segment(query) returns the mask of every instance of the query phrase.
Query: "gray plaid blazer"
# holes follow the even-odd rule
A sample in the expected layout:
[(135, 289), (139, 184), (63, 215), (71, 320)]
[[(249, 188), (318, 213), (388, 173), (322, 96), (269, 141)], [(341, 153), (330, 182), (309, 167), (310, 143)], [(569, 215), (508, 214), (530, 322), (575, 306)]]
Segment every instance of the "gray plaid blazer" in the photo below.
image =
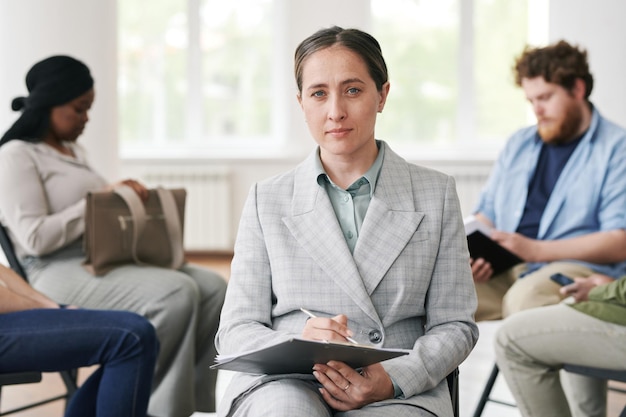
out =
[[(439, 416), (453, 416), (445, 377), (465, 359), (477, 341), (478, 330), (473, 318), (476, 300), (461, 212), (453, 178), (436, 171), (408, 163), (383, 143), (386, 148), (380, 175), (353, 254), (349, 250), (326, 192), (317, 182), (313, 154), (291, 171), (256, 184), (251, 189), (242, 214), (227, 293), (216, 341), (219, 353), (228, 354), (254, 349), (300, 334), (307, 318), (300, 310), (301, 306), (326, 317), (344, 313), (349, 319), (348, 325), (360, 343), (385, 347), (412, 349), (412, 354), (382, 363), (385, 369), (402, 390), (405, 398), (382, 401), (369, 406), (379, 407), (376, 414), (385, 417), (385, 403), (403, 403), (421, 407)], [(255, 386), (276, 377), (241, 373), (234, 376), (222, 401), (221, 410), (227, 410), (232, 402)]]

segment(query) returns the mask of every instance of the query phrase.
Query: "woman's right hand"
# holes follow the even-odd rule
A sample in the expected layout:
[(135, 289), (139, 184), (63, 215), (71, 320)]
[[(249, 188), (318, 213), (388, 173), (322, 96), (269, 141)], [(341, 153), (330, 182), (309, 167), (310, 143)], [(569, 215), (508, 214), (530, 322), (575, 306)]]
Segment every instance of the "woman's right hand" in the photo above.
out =
[(138, 181), (133, 179), (126, 179), (110, 185), (106, 189), (107, 191), (111, 191), (115, 188), (121, 185), (126, 185), (133, 189), (143, 201), (147, 200), (149, 195), (148, 188)]
[(350, 337), (353, 336), (352, 332), (348, 329), (347, 324), (348, 320), (346, 315), (341, 314), (331, 318), (320, 317), (308, 319), (303, 330), (301, 335), (303, 339), (314, 340), (322, 340), (332, 342), (346, 343), (347, 341), (346, 337)]

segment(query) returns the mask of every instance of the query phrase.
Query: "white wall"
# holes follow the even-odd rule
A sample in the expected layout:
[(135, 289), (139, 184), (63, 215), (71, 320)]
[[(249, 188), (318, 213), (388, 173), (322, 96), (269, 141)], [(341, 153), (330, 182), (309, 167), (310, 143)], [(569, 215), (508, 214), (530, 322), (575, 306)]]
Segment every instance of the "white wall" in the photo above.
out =
[(600, 0), (596, 1), (580, 0), (551, 0), (549, 12), (549, 38), (551, 42), (563, 39), (587, 49), (591, 72), (594, 76), (594, 89), (591, 96), (591, 100), (604, 115), (622, 126), (626, 126), (626, 77), (623, 72), (626, 67), (626, 26), (623, 21), (626, 14), (626, 3), (622, 0)]
[(86, 63), (90, 68), (95, 79), (96, 99), (90, 115), (91, 120), (80, 140), (92, 156), (93, 166), (108, 178), (116, 177), (119, 170), (117, 120), (117, 33), (116, 0), (0, 0), (0, 129), (3, 133), (20, 114), (10, 110), (13, 97), (27, 95), (24, 76), (35, 62), (54, 54), (68, 54)]
[[(370, 0), (277, 0), (277, 18), (282, 22), (275, 27), (283, 28), (285, 32), (276, 37), (279, 44), (279, 50), (284, 59), (276, 61), (292, 62), (294, 51), (300, 41), (321, 28), (336, 25), (347, 27), (356, 27), (367, 31), (371, 24), (368, 13), (364, 13)], [(290, 113), (285, 115), (275, 115), (275, 122), (279, 133), (290, 139), (287, 145), (286, 153), (292, 155), (304, 155), (313, 145), (310, 139), (303, 119), (300, 115), (301, 111), (296, 100), (296, 92), (292, 66), (275, 68), (274, 75), (280, 81), (274, 84), (286, 88), (281, 92), (282, 99), (290, 103)]]

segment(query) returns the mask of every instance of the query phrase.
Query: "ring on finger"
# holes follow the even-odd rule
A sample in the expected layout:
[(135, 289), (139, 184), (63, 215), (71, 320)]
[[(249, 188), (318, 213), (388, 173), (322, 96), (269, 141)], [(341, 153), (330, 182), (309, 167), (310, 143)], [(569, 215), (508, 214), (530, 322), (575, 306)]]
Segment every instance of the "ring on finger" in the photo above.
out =
[(347, 391), (350, 386), (350, 385), (349, 381), (347, 384), (343, 389), (343, 391)]

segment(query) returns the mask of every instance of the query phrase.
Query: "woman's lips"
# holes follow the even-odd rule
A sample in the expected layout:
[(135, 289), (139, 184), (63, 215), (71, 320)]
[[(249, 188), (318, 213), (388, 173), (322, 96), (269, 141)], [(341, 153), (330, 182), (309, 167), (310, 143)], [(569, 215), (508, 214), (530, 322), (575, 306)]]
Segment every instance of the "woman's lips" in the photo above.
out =
[(335, 137), (343, 137), (349, 134), (352, 130), (353, 129), (345, 128), (339, 128), (337, 129), (332, 129), (327, 131), (327, 134), (331, 135)]

